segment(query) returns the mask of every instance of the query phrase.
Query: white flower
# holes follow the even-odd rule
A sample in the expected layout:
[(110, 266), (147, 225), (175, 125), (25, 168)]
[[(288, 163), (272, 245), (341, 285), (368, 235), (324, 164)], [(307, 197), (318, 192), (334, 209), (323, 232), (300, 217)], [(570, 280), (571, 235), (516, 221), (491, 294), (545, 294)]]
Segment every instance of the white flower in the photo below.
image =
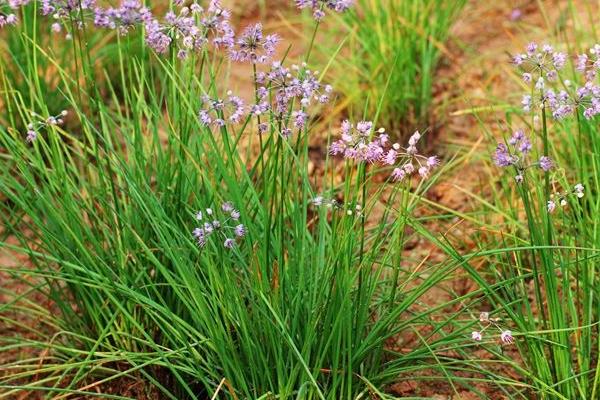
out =
[(415, 131), (411, 136), (408, 141), (409, 145), (411, 146), (415, 146), (421, 137), (421, 135), (419, 131)]
[(519, 174), (515, 176), (515, 181), (518, 183), (522, 183), (523, 181), (523, 175), (521, 174)]
[(514, 339), (510, 330), (504, 330), (506, 331), (502, 331), (500, 337), (501, 337), (501, 341), (506, 344), (512, 344), (514, 341)]
[(540, 77), (537, 81), (535, 87), (535, 88), (539, 90), (543, 90), (545, 86), (544, 78)]

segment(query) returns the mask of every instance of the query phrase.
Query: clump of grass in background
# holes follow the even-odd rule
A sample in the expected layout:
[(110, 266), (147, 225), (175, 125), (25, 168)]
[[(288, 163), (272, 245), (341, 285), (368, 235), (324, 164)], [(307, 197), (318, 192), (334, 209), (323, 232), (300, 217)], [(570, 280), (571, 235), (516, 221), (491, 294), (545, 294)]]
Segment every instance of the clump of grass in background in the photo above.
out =
[[(20, 244), (1, 243), (5, 248), (29, 255), (32, 267), (7, 269), (55, 307), (51, 312), (16, 294), (2, 308), (1, 323), (23, 329), (30, 337), (3, 337), (1, 351), (41, 351), (41, 357), (22, 357), (6, 363), (0, 384), (6, 397), (24, 393), (98, 395), (94, 390), (121, 377), (143, 379), (168, 398), (355, 398), (372, 394), (383, 398), (386, 384), (405, 374), (430, 367), (451, 382), (453, 365), (447, 368), (434, 356), (438, 347), (460, 350), (461, 331), (448, 342), (443, 329), (454, 320), (439, 322), (409, 351), (396, 352), (386, 346), (395, 337), (431, 324), (431, 314), (441, 309), (418, 307), (421, 296), (448, 277), (458, 263), (422, 264), (415, 270), (403, 254), (404, 245), (411, 237), (405, 226), (415, 219), (413, 212), (436, 177), (437, 158), (423, 156), (416, 150), (421, 134), (414, 134), (405, 148), (392, 142), (371, 122), (345, 123), (331, 151), (345, 155), (342, 184), (333, 184), (335, 161), (327, 159), (318, 194), (308, 170), (308, 138), (332, 91), (306, 66), (270, 65), (278, 39), (255, 24), (236, 36), (227, 13), (215, 0), (206, 7), (174, 5), (173, 12), (160, 17), (136, 2), (125, 2), (118, 11), (60, 2), (45, 2), (42, 14), (57, 15), (54, 30), (71, 38), (63, 43), (84, 75), (74, 75), (27, 29), (10, 32), (34, 60), (42, 60), (56, 70), (57, 88), (68, 111), (57, 115), (38, 86), (36, 63), (14, 69), (19, 53), (1, 61), (3, 70), (11, 70), (28, 84), (24, 93), (9, 79), (2, 79), (3, 101), (11, 112), (0, 137), (4, 150), (0, 180), (4, 226)], [(98, 28), (119, 32), (114, 50), (118, 69), (98, 72), (88, 37)], [(243, 62), (255, 85), (245, 99), (229, 91), (225, 85), (231, 62)], [(23, 326), (20, 315), (36, 314), (43, 328)], [(97, 73), (118, 78), (104, 81), (95, 78)], [(325, 2), (316, 10), (321, 18), (327, 10)], [(141, 49), (141, 55), (129, 53), (130, 47)]]
[(340, 17), (333, 28), (340, 40), (336, 43), (320, 42), (317, 47), (325, 57), (337, 51), (340, 42), (345, 41), (341, 56), (334, 59), (328, 67), (328, 76), (338, 91), (344, 95), (344, 106), (362, 111), (365, 98), (369, 99), (368, 112), (372, 114), (379, 107), (381, 111), (380, 118), (382, 123), (408, 135), (410, 128), (431, 122), (432, 89), (434, 85), (436, 70), (445, 51), (445, 44), (451, 27), (459, 15), (466, 1), (424, 0), (420, 1), (404, 0), (357, 0), (354, 9)]

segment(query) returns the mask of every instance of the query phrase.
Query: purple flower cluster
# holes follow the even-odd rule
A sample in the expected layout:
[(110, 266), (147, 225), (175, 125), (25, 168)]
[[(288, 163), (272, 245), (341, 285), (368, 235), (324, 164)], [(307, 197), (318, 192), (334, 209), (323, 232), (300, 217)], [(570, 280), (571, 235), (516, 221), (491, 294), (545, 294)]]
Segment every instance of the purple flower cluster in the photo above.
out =
[(564, 53), (554, 51), (551, 46), (545, 45), (540, 48), (536, 43), (530, 43), (527, 47), (526, 53), (519, 54), (513, 58), (514, 63), (523, 71), (522, 77), (525, 82), (532, 85), (532, 94), (523, 95), (522, 104), (524, 112), (530, 112), (536, 109), (548, 107), (554, 119), (559, 120), (567, 117), (575, 113), (577, 109), (582, 109), (585, 118), (590, 119), (600, 113), (600, 87), (594, 81), (600, 68), (600, 45), (596, 45), (589, 50), (589, 52), (578, 56), (575, 69), (583, 75), (585, 82), (581, 87), (575, 87), (570, 80), (560, 78), (560, 73), (567, 61), (567, 57)]
[(0, 28), (1, 28), (7, 25), (15, 26), (18, 22), (18, 18), (16, 13), (19, 8), (28, 4), (31, 0), (0, 0)]
[[(232, 48), (235, 43), (235, 34), (229, 22), (230, 12), (222, 8), (218, 0), (211, 0), (206, 10), (196, 3), (182, 7), (183, 1), (176, 1), (175, 5), (179, 7), (177, 12), (169, 10), (161, 20), (155, 17), (148, 8), (144, 6), (140, 0), (122, 0), (119, 7), (111, 7), (105, 8), (96, 5), (96, 0), (41, 0), (41, 11), (44, 16), (52, 16), (55, 20), (51, 28), (53, 32), (61, 32), (72, 21), (76, 21), (76, 27), (81, 28), (90, 20), (98, 27), (116, 30), (123, 35), (138, 26), (143, 26), (145, 30), (145, 38), (147, 45), (159, 54), (165, 54), (172, 46), (176, 47), (178, 58), (185, 58), (192, 51), (198, 51), (211, 40), (216, 48)], [(23, 0), (10, 0), (14, 3), (27, 3)], [(8, 21), (14, 24), (14, 16)], [(71, 34), (66, 34), (69, 39)]]
[(67, 17), (72, 13), (77, 12), (80, 10), (93, 10), (95, 7), (95, 0), (41, 0), (41, 11), (44, 16), (52, 15), (55, 19)]
[[(58, 33), (62, 31), (64, 26), (69, 26), (72, 20), (74, 22), (76, 27), (80, 29), (85, 25), (85, 21), (89, 19), (93, 19), (96, 7), (96, 0), (41, 0), (41, 13), (45, 16), (51, 16), (56, 21), (50, 26), (53, 32)], [(65, 38), (69, 39), (71, 38), (71, 34), (67, 33)]]
[(162, 23), (157, 18), (150, 18), (145, 22), (146, 32), (146, 44), (159, 54), (164, 54), (173, 46), (177, 46), (177, 54), (180, 59), (186, 58), (190, 51), (198, 51), (212, 38), (213, 45), (218, 48), (231, 48), (234, 43), (234, 32), (229, 22), (230, 12), (222, 8), (218, 0), (212, 0), (206, 11), (195, 2), (189, 7), (182, 7), (177, 15), (174, 11), (167, 12)]
[(600, 86), (595, 83), (600, 67), (600, 44), (596, 44), (589, 49), (588, 53), (578, 55), (576, 65), (576, 70), (583, 75), (585, 83), (575, 90), (575, 104), (583, 108), (583, 114), (586, 119), (590, 119), (599, 114), (600, 114)]
[(17, 17), (14, 13), (10, 13), (8, 14), (0, 14), (0, 28), (4, 27), (6, 25), (16, 25), (18, 21)]
[(374, 124), (370, 121), (360, 121), (355, 126), (347, 120), (342, 122), (341, 133), (341, 138), (330, 145), (330, 153), (333, 155), (343, 154), (344, 158), (359, 161), (372, 163), (381, 160), (385, 152), (384, 148), (390, 138), (382, 131), (375, 139), (371, 139)]
[(396, 181), (400, 181), (416, 173), (422, 178), (428, 177), (432, 169), (439, 165), (439, 158), (436, 156), (426, 156), (419, 154), (416, 146), (421, 137), (420, 132), (416, 131), (410, 137), (408, 141), (408, 147), (404, 148), (395, 142), (383, 157), (382, 161), (388, 165), (396, 165), (391, 174), (392, 179)]
[(537, 77), (536, 81), (544, 78), (551, 81), (555, 81), (558, 76), (558, 72), (566, 65), (567, 57), (564, 53), (554, 51), (553, 47), (547, 44), (540, 47), (536, 43), (532, 42), (526, 46), (526, 53), (522, 53), (514, 56), (513, 61), (516, 65), (526, 70), (523, 74), (523, 81), (530, 82)]
[(118, 8), (110, 7), (105, 9), (100, 7), (95, 7), (94, 23), (96, 26), (110, 29), (116, 29), (123, 35), (129, 32), (130, 29), (135, 28), (138, 24), (147, 23), (152, 19), (151, 11), (138, 0), (123, 0)]
[(593, 81), (596, 77), (600, 68), (600, 44), (596, 44), (589, 49), (588, 53), (580, 54), (577, 58), (576, 67), (577, 71), (584, 74), (587, 82)]
[(547, 156), (541, 156), (538, 162), (539, 167), (544, 171), (546, 172), (553, 168), (554, 164), (551, 158)]
[[(199, 118), (202, 125), (207, 126), (213, 125), (219, 127), (226, 125), (226, 120), (231, 123), (239, 123), (245, 114), (245, 105), (242, 99), (233, 95), (231, 91), (228, 91), (226, 100), (218, 99), (213, 99), (206, 95), (202, 97), (204, 108), (199, 111)], [(226, 111), (228, 115), (226, 119), (225, 115)], [(214, 117), (210, 115), (214, 113)]]
[(59, 115), (55, 116), (51, 116), (47, 118), (43, 118), (35, 113), (31, 113), (31, 116), (37, 120), (30, 122), (27, 126), (26, 141), (30, 143), (34, 142), (38, 137), (40, 130), (46, 127), (60, 125), (64, 124), (64, 119), (68, 114), (67, 110), (63, 110)]
[(320, 21), (325, 15), (324, 9), (329, 9), (340, 13), (346, 11), (353, 5), (354, 1), (352, 0), (295, 0), (296, 6), (300, 9), (311, 9), (313, 13), (314, 20)]
[(334, 155), (341, 154), (347, 159), (372, 163), (377, 162), (387, 166), (395, 166), (390, 177), (395, 181), (400, 181), (416, 173), (425, 179), (439, 163), (439, 159), (435, 156), (429, 157), (419, 154), (416, 146), (422, 135), (417, 131), (408, 139), (408, 147), (404, 148), (397, 143), (387, 146), (390, 139), (383, 128), (378, 130), (378, 135), (375, 139), (371, 139), (372, 123), (367, 121), (359, 122), (355, 127), (348, 121), (344, 121), (342, 125), (342, 132), (341, 139), (332, 143), (330, 147), (330, 153)]
[(537, 166), (544, 171), (548, 171), (553, 168), (554, 164), (552, 160), (546, 156), (540, 157), (538, 161), (534, 163), (528, 163), (528, 155), (532, 149), (531, 141), (526, 136), (522, 130), (516, 130), (508, 141), (508, 145), (504, 143), (498, 143), (493, 158), (496, 165), (502, 167), (507, 167), (514, 166), (518, 173), (515, 178), (518, 183), (522, 182), (524, 173), (526, 169)]
[[(173, 48), (180, 59), (186, 58), (190, 53), (202, 49), (209, 42), (217, 49), (226, 49), (232, 61), (249, 62), (256, 64), (270, 62), (280, 39), (277, 34), (264, 34), (262, 25), (258, 23), (247, 27), (237, 39), (230, 23), (230, 12), (222, 7), (219, 0), (211, 0), (205, 9), (195, 2), (187, 6), (180, 0), (174, 1), (175, 9), (171, 9), (160, 19), (153, 15), (149, 8), (145, 7), (141, 0), (121, 0), (119, 7), (102, 7), (97, 5), (95, 0), (41, 0), (40, 9), (43, 16), (50, 16), (55, 20), (50, 27), (54, 33), (62, 32), (74, 21), (75, 27), (81, 29), (90, 21), (98, 27), (116, 30), (123, 35), (138, 26), (144, 26), (146, 44), (158, 54), (164, 54)], [(31, 0), (0, 0), (0, 26), (17, 24), (17, 17), (13, 10), (27, 3)], [(328, 8), (342, 12), (350, 6), (349, 0), (320, 0), (318, 1), (298, 1), (299, 8)], [(70, 39), (72, 34), (68, 32), (66, 37)]]
[(210, 237), (218, 237), (218, 241), (227, 249), (233, 249), (236, 245), (236, 238), (240, 239), (244, 237), (247, 231), (244, 225), (239, 222), (240, 216), (240, 212), (235, 208), (231, 202), (226, 202), (221, 205), (220, 210), (214, 210), (210, 207), (196, 213), (196, 219), (201, 225), (193, 230), (192, 234), (200, 247), (204, 247)]
[[(309, 70), (305, 64), (295, 65), (290, 68), (285, 67), (279, 62), (273, 62), (268, 72), (258, 72), (256, 76), (257, 89), (256, 94), (257, 103), (250, 110), (251, 114), (259, 117), (268, 112), (282, 129), (280, 133), (285, 137), (291, 135), (292, 128), (303, 129), (308, 119), (306, 108), (314, 102), (324, 104), (329, 101), (332, 87), (328, 85), (322, 85), (318, 79), (318, 72)], [(261, 131), (266, 130), (266, 126), (262, 126)]]
[(475, 341), (479, 342), (483, 340), (483, 335), (488, 328), (493, 327), (497, 328), (500, 332), (500, 339), (501, 343), (506, 344), (510, 344), (514, 343), (514, 337), (512, 331), (505, 329), (501, 328), (499, 324), (500, 318), (490, 318), (489, 312), (481, 312), (479, 316), (479, 321), (483, 326), (482, 330), (473, 331), (471, 334), (471, 339)]
[(262, 24), (258, 23), (246, 28), (241, 35), (235, 42), (235, 46), (230, 49), (230, 57), (233, 61), (244, 62), (249, 62), (255, 64), (268, 62), (272, 57), (275, 52), (276, 47), (280, 40), (278, 34), (263, 35)]

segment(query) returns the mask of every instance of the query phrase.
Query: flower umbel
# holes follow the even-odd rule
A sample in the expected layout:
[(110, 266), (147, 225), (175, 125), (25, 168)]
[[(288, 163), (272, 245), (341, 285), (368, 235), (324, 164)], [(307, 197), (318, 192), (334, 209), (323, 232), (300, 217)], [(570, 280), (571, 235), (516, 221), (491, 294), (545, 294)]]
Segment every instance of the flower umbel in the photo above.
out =
[(408, 141), (408, 146), (404, 148), (395, 142), (382, 158), (382, 162), (386, 165), (396, 165), (392, 172), (391, 177), (394, 181), (400, 181), (416, 172), (422, 179), (428, 177), (432, 169), (438, 166), (440, 162), (438, 156), (427, 156), (423, 155), (418, 152), (417, 145), (422, 136), (420, 132), (416, 131), (410, 137)]
[(577, 183), (571, 190), (561, 193), (560, 192), (554, 193), (550, 196), (551, 198), (547, 203), (547, 211), (550, 213), (554, 212), (558, 205), (564, 208), (569, 204), (569, 199), (574, 197), (579, 199), (584, 197), (584, 187), (581, 183)]
[(370, 121), (360, 121), (355, 126), (347, 120), (342, 123), (341, 132), (341, 139), (332, 143), (329, 150), (332, 155), (342, 154), (347, 159), (372, 163), (380, 160), (384, 153), (384, 147), (388, 140), (388, 135), (383, 132), (373, 140), (371, 140), (371, 134), (373, 130), (373, 123)]
[(178, 58), (184, 59), (192, 52), (201, 50), (209, 41), (211, 36), (214, 48), (231, 48), (234, 43), (234, 33), (229, 22), (230, 12), (222, 8), (218, 0), (212, 0), (207, 10), (195, 3), (188, 7), (182, 7), (177, 15), (173, 10), (167, 12), (162, 22), (155, 18), (145, 19), (146, 35), (146, 44), (159, 54), (165, 54), (171, 46), (176, 46)]
[(234, 96), (232, 92), (228, 90), (227, 95), (228, 96), (225, 100), (217, 99), (213, 99), (206, 95), (202, 97), (203, 104), (204, 108), (199, 111), (199, 118), (202, 125), (207, 126), (213, 125), (219, 127), (225, 126), (226, 122), (233, 123), (239, 123), (245, 115), (245, 106), (244, 102), (241, 98)]
[(235, 46), (230, 49), (230, 56), (232, 60), (240, 62), (250, 62), (254, 64), (265, 63), (271, 59), (280, 40), (278, 34), (263, 35), (262, 24), (258, 23), (247, 27), (239, 38), (235, 42)]
[(497, 328), (500, 332), (500, 341), (504, 344), (510, 344), (514, 343), (514, 339), (511, 331), (500, 327), (500, 318), (491, 318), (489, 312), (481, 312), (478, 319), (479, 323), (482, 325), (482, 329), (471, 332), (471, 340), (479, 342), (483, 340), (485, 331), (491, 328)]
[(514, 64), (522, 71), (522, 77), (524, 82), (531, 84), (531, 92), (523, 96), (522, 104), (524, 112), (530, 112), (540, 109), (548, 108), (553, 118), (559, 120), (574, 114), (579, 109), (583, 111), (583, 116), (589, 120), (600, 113), (600, 87), (594, 81), (600, 68), (600, 45), (596, 44), (586, 53), (578, 55), (575, 65), (576, 71), (583, 75), (584, 84), (578, 87), (572, 84), (570, 80), (561, 78), (561, 72), (565, 67), (567, 60), (566, 54), (556, 51), (549, 45), (539, 46), (535, 43), (530, 43), (527, 47), (526, 53), (516, 55), (513, 59)]
[(230, 249), (234, 248), (237, 244), (236, 239), (242, 239), (246, 234), (246, 229), (244, 225), (239, 222), (240, 215), (239, 211), (234, 208), (233, 204), (229, 202), (224, 202), (219, 209), (207, 208), (199, 211), (195, 214), (195, 218), (200, 225), (193, 230), (192, 234), (201, 248), (206, 246), (208, 240), (212, 237), (225, 248)]
[[(306, 64), (298, 65), (293, 65), (289, 68), (283, 66), (281, 62), (276, 61), (271, 64), (270, 69), (266, 72), (257, 72), (256, 77), (256, 104), (252, 106), (250, 112), (259, 119), (262, 115), (267, 113), (280, 129), (281, 135), (286, 138), (291, 136), (292, 129), (300, 130), (306, 127), (309, 117), (308, 109), (313, 103), (324, 104), (328, 102), (333, 88), (329, 85), (322, 85), (318, 79), (319, 72), (308, 69)], [(267, 129), (265, 125), (261, 132)]]
[(532, 143), (522, 130), (516, 130), (506, 143), (498, 143), (493, 158), (495, 164), (500, 167), (507, 167), (514, 166), (517, 171), (515, 179), (518, 183), (522, 182), (525, 171), (536, 166), (546, 172), (553, 168), (554, 164), (552, 160), (547, 156), (543, 156), (536, 162), (529, 161), (529, 154), (532, 149)]
[(31, 116), (36, 119), (28, 124), (27, 126), (26, 141), (31, 143), (38, 139), (39, 133), (42, 129), (47, 127), (61, 125), (64, 123), (64, 119), (69, 113), (64, 109), (61, 113), (55, 116), (51, 116), (47, 118), (43, 118), (35, 113), (31, 113)]
[(385, 166), (395, 166), (390, 176), (393, 181), (400, 181), (416, 173), (422, 178), (428, 177), (432, 169), (439, 165), (439, 160), (437, 156), (424, 156), (418, 152), (417, 145), (422, 136), (417, 130), (408, 140), (408, 146), (404, 148), (398, 142), (388, 147), (389, 136), (385, 133), (385, 129), (381, 128), (377, 131), (379, 135), (372, 139), (371, 134), (373, 127), (371, 121), (361, 121), (355, 127), (347, 120), (342, 123), (341, 139), (332, 143), (329, 150), (332, 155), (342, 154), (347, 159), (372, 163), (378, 162)]

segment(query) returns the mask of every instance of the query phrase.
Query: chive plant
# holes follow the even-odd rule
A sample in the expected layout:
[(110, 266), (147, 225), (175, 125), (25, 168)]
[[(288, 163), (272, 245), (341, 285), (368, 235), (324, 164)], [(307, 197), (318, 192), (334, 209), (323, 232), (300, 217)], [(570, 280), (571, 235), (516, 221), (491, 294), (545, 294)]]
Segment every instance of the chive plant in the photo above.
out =
[[(514, 168), (516, 189), (523, 202), (530, 250), (516, 253), (516, 268), (529, 268), (534, 289), (532, 301), (523, 303), (524, 310), (517, 320), (526, 330), (543, 332), (533, 337), (527, 335), (522, 353), (544, 396), (548, 398), (595, 398), (597, 390), (597, 361), (593, 355), (597, 348), (598, 314), (593, 311), (597, 295), (593, 266), (597, 253), (591, 249), (597, 248), (582, 222), (589, 217), (589, 209), (584, 199), (584, 193), (592, 182), (580, 181), (586, 169), (584, 164), (575, 165), (574, 171), (555, 164), (549, 156), (555, 137), (560, 134), (563, 120), (574, 119), (579, 123), (592, 120), (599, 113), (596, 74), (597, 64), (586, 54), (578, 56), (576, 68), (582, 75), (570, 80), (562, 74), (567, 61), (566, 54), (556, 51), (549, 45), (540, 46), (530, 42), (525, 53), (516, 55), (513, 62), (521, 69), (524, 82), (530, 84), (531, 92), (523, 97), (523, 110), (531, 115), (530, 126), (538, 138), (540, 157), (536, 163), (526, 162), (526, 155), (533, 145), (519, 130), (510, 139), (508, 145), (517, 147), (516, 151), (507, 151), (506, 145), (499, 145), (494, 159), (497, 165)], [(580, 133), (575, 135), (578, 149), (582, 152), (587, 139)], [(544, 172), (542, 177), (530, 173), (536, 164)], [(590, 50), (591, 57), (595, 58), (596, 48)]]
[[(400, 333), (417, 332), (443, 307), (421, 308), (418, 299), (449, 276), (461, 263), (423, 264), (416, 271), (402, 249), (412, 235), (406, 228), (438, 173), (438, 157), (422, 155), (418, 149), (421, 133), (413, 133), (406, 146), (394, 142), (371, 121), (345, 122), (328, 149), (336, 158), (325, 157), (325, 173), (316, 177), (309, 174), (309, 144), (313, 126), (328, 109), (333, 92), (309, 67), (310, 59), (297, 67), (275, 59), (280, 38), (255, 23), (236, 35), (227, 11), (215, 0), (206, 5), (176, 1), (163, 17), (136, 1), (125, 1), (117, 8), (104, 8), (91, 1), (42, 1), (19, 9), (28, 1), (10, 2), (22, 25), (7, 32), (34, 61), (20, 69), (16, 50), (3, 59), (2, 100), (9, 113), (3, 117), (0, 139), (3, 148), (0, 187), (3, 225), (19, 244), (3, 239), (2, 248), (29, 255), (32, 266), (2, 270), (22, 280), (54, 307), (50, 312), (25, 296), (15, 294), (0, 309), (0, 321), (28, 334), (3, 337), (0, 349), (23, 354), (5, 363), (0, 385), (4, 398), (37, 392), (48, 397), (87, 395), (126, 398), (98, 391), (118, 378), (141, 378), (169, 399), (240, 398), (348, 399), (369, 396), (386, 397), (386, 385), (404, 374), (429, 368), (443, 372), (442, 379), (453, 381), (453, 366), (446, 367), (435, 356), (436, 349), (458, 347), (465, 332), (452, 333), (453, 341), (445, 341), (444, 324), (439, 323), (408, 352), (388, 348)], [(255, 85), (246, 98), (227, 89), (227, 76), (232, 62), (245, 66)], [(97, 31), (111, 35), (116, 68), (107, 69), (92, 50), (90, 40)], [(341, 0), (297, 4), (321, 19), (328, 12), (344, 12), (351, 3)], [(56, 112), (39, 87), (48, 65), (58, 80), (54, 92), (65, 106)], [(52, 16), (53, 45), (45, 34), (32, 35), (43, 16)], [(42, 327), (24, 325), (20, 316), (37, 315)], [(54, 50), (66, 48), (72, 57), (66, 66)], [(15, 84), (14, 75), (27, 84), (25, 90)], [(41, 357), (26, 356), (28, 349)]]
[[(494, 218), (479, 222), (487, 231), (499, 233), (484, 238), (480, 246), (483, 250), (475, 254), (460, 254), (447, 243), (437, 241), (439, 245), (458, 261), (485, 292), (487, 304), (478, 319), (472, 338), (501, 360), (506, 360), (528, 385), (519, 392), (524, 396), (546, 399), (595, 399), (598, 395), (598, 289), (596, 265), (598, 254), (596, 211), (598, 187), (596, 173), (598, 169), (596, 146), (598, 104), (600, 91), (597, 82), (597, 46), (577, 57), (570, 74), (567, 55), (546, 45), (530, 43), (524, 53), (517, 54), (513, 60), (528, 91), (522, 98), (522, 110), (507, 114), (507, 125), (513, 132), (496, 146), (490, 180), (497, 181), (498, 167), (508, 171), (492, 189), (493, 202), (482, 203), (491, 215), (501, 213), (501, 222)], [(520, 357), (515, 361), (510, 353), (504, 355), (490, 338), (490, 331), (502, 335), (501, 341), (514, 341)], [(472, 267), (472, 259), (482, 259), (489, 268), (479, 271)]]

